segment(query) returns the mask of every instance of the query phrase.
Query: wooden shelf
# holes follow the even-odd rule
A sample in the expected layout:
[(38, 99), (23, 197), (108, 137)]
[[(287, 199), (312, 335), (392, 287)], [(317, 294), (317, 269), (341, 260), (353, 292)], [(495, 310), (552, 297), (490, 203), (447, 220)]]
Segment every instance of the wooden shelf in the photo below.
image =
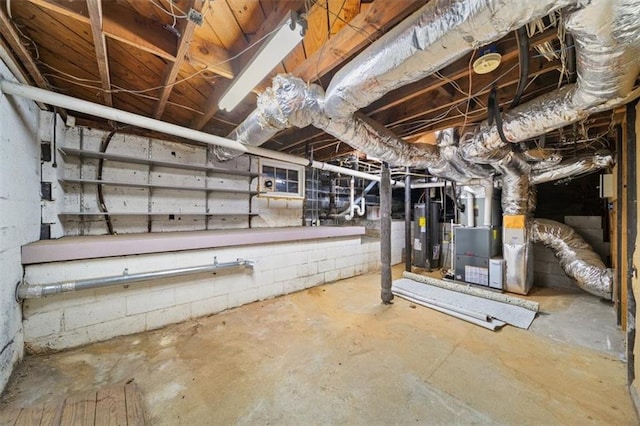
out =
[(215, 174), (221, 174), (242, 176), (249, 177), (256, 177), (260, 174), (246, 171), (226, 169), (214, 167), (188, 164), (161, 161), (110, 153), (101, 153), (101, 152), (62, 147), (58, 149), (63, 155), (81, 158), (85, 158), (102, 159), (129, 163), (149, 165), (161, 167), (207, 172)]
[(112, 186), (131, 187), (165, 189), (172, 190), (195, 191), (238, 194), (246, 194), (255, 195), (260, 193), (257, 191), (234, 189), (212, 188), (174, 185), (138, 183), (123, 182), (99, 180), (93, 179), (74, 179), (66, 178), (59, 181), (62, 183), (87, 184), (98, 185), (107, 185)]
[(57, 214), (60, 216), (102, 216), (106, 215), (113, 216), (167, 216), (171, 215), (176, 216), (218, 216), (222, 217), (229, 216), (258, 216), (258, 213), (216, 213), (179, 212), (62, 212)]

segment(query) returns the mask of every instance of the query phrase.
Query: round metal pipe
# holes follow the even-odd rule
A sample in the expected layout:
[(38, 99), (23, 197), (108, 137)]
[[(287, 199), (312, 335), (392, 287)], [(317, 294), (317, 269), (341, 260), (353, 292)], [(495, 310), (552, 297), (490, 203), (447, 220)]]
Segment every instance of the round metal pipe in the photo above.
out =
[(125, 274), (116, 276), (95, 278), (74, 281), (37, 285), (31, 285), (24, 282), (18, 286), (16, 293), (18, 299), (25, 299), (38, 298), (51, 295), (81, 290), (92, 289), (124, 285), (136, 282), (146, 281), (152, 279), (161, 279), (179, 276), (183, 275), (218, 271), (242, 267), (249, 268), (253, 268), (252, 262), (245, 260), (238, 260), (233, 262), (219, 263), (208, 265), (141, 273), (133, 274), (129, 275)]

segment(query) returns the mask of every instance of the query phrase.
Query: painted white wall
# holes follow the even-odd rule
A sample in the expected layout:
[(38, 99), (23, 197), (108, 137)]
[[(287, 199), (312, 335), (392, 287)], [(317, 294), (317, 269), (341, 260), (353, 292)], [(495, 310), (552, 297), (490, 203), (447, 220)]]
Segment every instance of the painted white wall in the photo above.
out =
[[(130, 274), (144, 272), (210, 264), (215, 256), (220, 263), (242, 258), (256, 262), (254, 270), (242, 270), (186, 276), (133, 284), (127, 289), (119, 287), (82, 291), (24, 301), (25, 346), (32, 352), (58, 350), (152, 329), (221, 311), (255, 301), (293, 292), (378, 269), (380, 264), (379, 239), (358, 236), (200, 250), (30, 265), (26, 269), (25, 281), (35, 284), (118, 275), (126, 268)], [(400, 263), (404, 240), (404, 222), (394, 222), (392, 229), (392, 263)], [(379, 282), (372, 282), (371, 292), (379, 292)]]
[[(40, 232), (40, 149), (38, 139), (39, 109), (35, 103), (21, 98), (6, 96), (0, 93), (0, 275), (0, 392), (4, 387), (15, 364), (23, 355), (23, 337), (20, 306), (15, 299), (15, 289), (23, 274), (20, 256), (21, 245), (38, 240)], [(0, 60), (0, 78), (15, 80), (4, 64)]]
[[(152, 216), (151, 225), (152, 232), (245, 228), (249, 227), (248, 212), (259, 213), (251, 219), (251, 227), (273, 227), (300, 226), (302, 222), (302, 201), (268, 198), (240, 193), (225, 193), (110, 186), (104, 186), (105, 203), (108, 210), (118, 212), (166, 212), (167, 216)], [(71, 178), (96, 179), (98, 160), (94, 159), (60, 156), (57, 175), (46, 176), (52, 183), (57, 200), (45, 209), (46, 218), (55, 221), (53, 237), (68, 235), (98, 235), (107, 233), (107, 226), (103, 216), (63, 216), (58, 219), (58, 213), (99, 211), (96, 185), (60, 184), (57, 180), (64, 177)], [(259, 179), (241, 176), (217, 174), (207, 176), (206, 172), (167, 168), (106, 160), (103, 167), (103, 180), (108, 181), (230, 189), (235, 190), (256, 190)], [(257, 172), (258, 160), (245, 155), (221, 164), (209, 155), (205, 147), (117, 133), (112, 139), (107, 151), (111, 153), (161, 161)], [(75, 127), (64, 130), (64, 141), (60, 144), (71, 148), (98, 151), (108, 132), (84, 127)], [(147, 216), (115, 216), (111, 217), (116, 234), (148, 232)], [(185, 213), (203, 213), (207, 211), (225, 216), (193, 216)], [(168, 214), (176, 214), (171, 219)]]

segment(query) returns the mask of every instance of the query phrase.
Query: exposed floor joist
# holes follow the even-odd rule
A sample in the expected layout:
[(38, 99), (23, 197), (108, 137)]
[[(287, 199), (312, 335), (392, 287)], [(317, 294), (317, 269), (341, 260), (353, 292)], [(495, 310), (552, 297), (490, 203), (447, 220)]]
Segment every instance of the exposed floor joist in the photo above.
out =
[(111, 85), (109, 71), (109, 63), (105, 37), (102, 31), (103, 19), (102, 0), (87, 0), (88, 11), (90, 16), (90, 22), (94, 44), (95, 52), (103, 91), (102, 95), (106, 106), (113, 106), (113, 101), (111, 93)]
[[(172, 63), (167, 64), (164, 73), (162, 87), (153, 117), (157, 119), (161, 117), (165, 109), (175, 81), (182, 64), (186, 57), (195, 30), (198, 24), (191, 19), (187, 18), (186, 24), (182, 30), (177, 49), (176, 60)], [(204, 7), (206, 3), (205, 0), (193, 0), (191, 8), (195, 13), (202, 13)]]

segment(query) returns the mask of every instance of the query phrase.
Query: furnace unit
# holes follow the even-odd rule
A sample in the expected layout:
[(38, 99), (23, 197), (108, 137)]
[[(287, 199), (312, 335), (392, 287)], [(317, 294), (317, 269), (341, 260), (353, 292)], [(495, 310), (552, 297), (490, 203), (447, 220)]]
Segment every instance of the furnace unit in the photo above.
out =
[[(455, 279), (467, 282), (486, 286), (490, 286), (490, 265), (491, 261), (501, 255), (501, 250), (502, 240), (500, 227), (459, 227), (455, 229)], [(497, 266), (493, 269), (497, 272), (499, 270)]]

